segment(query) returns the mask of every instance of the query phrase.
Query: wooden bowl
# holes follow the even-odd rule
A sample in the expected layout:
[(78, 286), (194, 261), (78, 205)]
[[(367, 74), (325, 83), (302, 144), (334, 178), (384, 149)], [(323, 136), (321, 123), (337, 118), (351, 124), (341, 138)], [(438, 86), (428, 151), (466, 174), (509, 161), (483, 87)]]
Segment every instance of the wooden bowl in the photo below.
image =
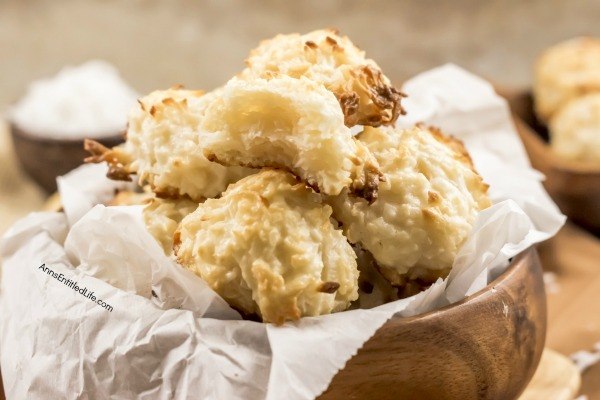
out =
[(564, 214), (575, 222), (596, 234), (600, 234), (600, 167), (581, 162), (569, 160), (556, 155), (551, 149), (548, 143), (548, 133), (546, 127), (537, 120), (535, 116), (531, 91), (515, 91), (501, 90), (500, 92), (508, 101), (513, 113), (517, 130), (523, 142), (531, 160), (532, 166), (547, 176), (544, 184), (545, 188)]
[[(10, 127), (15, 152), (23, 168), (29, 176), (45, 190), (49, 193), (56, 191), (56, 177), (65, 174), (83, 163), (83, 159), (88, 155), (83, 148), (83, 139), (60, 139), (46, 138), (30, 134), (12, 123)], [(112, 147), (124, 141), (123, 133), (112, 133), (102, 138), (96, 140), (107, 146)]]
[[(333, 379), (328, 389), (318, 399), (323, 400), (369, 399), (386, 400), (408, 399), (413, 400), (513, 400), (523, 391), (535, 372), (543, 350), (546, 328), (546, 303), (541, 269), (536, 250), (530, 249), (515, 258), (507, 270), (483, 290), (459, 302), (439, 310), (408, 318), (395, 317), (384, 324)], [(2, 399), (2, 385), (0, 379), (0, 399)]]
[(541, 268), (535, 249), (529, 249), (515, 258), (509, 268), (486, 288), (462, 301), (439, 310), (408, 318), (394, 317), (379, 329), (376, 333), (334, 378), (326, 392), (319, 396), (320, 400), (347, 399), (474, 400), (514, 400), (524, 389), (536, 370), (544, 346), (546, 327), (546, 302)]

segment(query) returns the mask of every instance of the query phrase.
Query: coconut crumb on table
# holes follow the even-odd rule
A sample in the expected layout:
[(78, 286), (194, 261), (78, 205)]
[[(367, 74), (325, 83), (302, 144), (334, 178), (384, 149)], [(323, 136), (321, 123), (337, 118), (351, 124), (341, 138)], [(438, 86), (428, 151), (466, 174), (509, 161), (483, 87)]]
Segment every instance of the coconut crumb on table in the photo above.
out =
[(600, 342), (597, 342), (594, 346), (592, 351), (585, 350), (581, 350), (574, 353), (569, 356), (582, 373), (591, 367), (600, 362)]
[(558, 281), (556, 273), (552, 272), (544, 272), (543, 274), (543, 278), (545, 289), (547, 294), (554, 294), (559, 292), (560, 290), (560, 285)]

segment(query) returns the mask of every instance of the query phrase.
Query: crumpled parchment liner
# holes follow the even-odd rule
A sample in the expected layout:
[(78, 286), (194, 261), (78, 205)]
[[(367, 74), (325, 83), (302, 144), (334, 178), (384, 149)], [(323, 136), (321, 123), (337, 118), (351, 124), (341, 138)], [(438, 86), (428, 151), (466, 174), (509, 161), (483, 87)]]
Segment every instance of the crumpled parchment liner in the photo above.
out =
[[(494, 93), (491, 85), (455, 66), (447, 65), (420, 75), (406, 83), (408, 116), (400, 122), (406, 125), (421, 121), (438, 126), (465, 141), (480, 172), (491, 187), (492, 207), (480, 213), (472, 233), (457, 258), (450, 276), (419, 295), (367, 310), (355, 310), (319, 317), (306, 318), (278, 327), (244, 320), (199, 279), (165, 256), (143, 226), (140, 207), (106, 207), (94, 204), (109, 192), (110, 183), (101, 180), (97, 166), (85, 166), (60, 180), (61, 195), (70, 197), (64, 204), (67, 213), (34, 213), (14, 225), (4, 237), (0, 251), (4, 261), (0, 293), (0, 362), (7, 398), (152, 399), (166, 398), (187, 399), (312, 399), (324, 391), (335, 374), (384, 323), (395, 314), (415, 315), (459, 300), (479, 290), (506, 268), (509, 259), (528, 247), (555, 234), (565, 220), (540, 185), (540, 174), (532, 170), (512, 125), (506, 103)], [(77, 281), (113, 307), (111, 313), (37, 268), (42, 264)], [(100, 185), (91, 185), (96, 175)]]

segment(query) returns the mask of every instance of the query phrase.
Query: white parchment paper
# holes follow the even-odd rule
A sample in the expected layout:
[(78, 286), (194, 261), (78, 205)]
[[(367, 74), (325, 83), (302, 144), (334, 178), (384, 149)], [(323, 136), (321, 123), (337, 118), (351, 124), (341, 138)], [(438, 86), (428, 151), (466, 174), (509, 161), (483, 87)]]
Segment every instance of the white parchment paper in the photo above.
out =
[[(307, 318), (279, 327), (244, 320), (198, 278), (167, 258), (141, 222), (140, 207), (105, 207), (97, 204), (113, 187), (102, 178), (103, 171), (96, 166), (83, 167), (59, 180), (66, 213), (33, 213), (13, 226), (2, 239), (1, 254), (3, 261), (0, 290), (0, 363), (7, 399), (75, 398), (80, 399), (313, 399), (325, 390), (336, 373), (381, 326), (395, 314), (413, 315), (451, 303), (479, 290), (505, 269), (509, 259), (528, 247), (555, 234), (565, 220), (540, 185), (541, 175), (531, 168), (513, 126), (505, 101), (498, 97), (488, 83), (455, 66), (447, 65), (420, 75), (406, 83), (408, 116), (398, 122), (406, 126), (421, 121), (436, 125), (465, 141), (479, 171), (491, 186), (492, 207), (480, 213), (473, 231), (457, 258), (450, 276), (419, 295), (367, 310), (355, 310), (324, 316)], [(74, 282), (112, 307), (112, 312), (39, 269), (42, 264)]]

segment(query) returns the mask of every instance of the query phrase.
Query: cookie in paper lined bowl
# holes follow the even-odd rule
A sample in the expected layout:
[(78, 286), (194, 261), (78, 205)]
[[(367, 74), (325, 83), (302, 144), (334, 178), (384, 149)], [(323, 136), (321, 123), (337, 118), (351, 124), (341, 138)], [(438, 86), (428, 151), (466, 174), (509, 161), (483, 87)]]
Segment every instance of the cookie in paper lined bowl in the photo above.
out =
[[(265, 42), (256, 54), (267, 54), (272, 63), (251, 62), (248, 70), (209, 94), (177, 87), (143, 96), (130, 114), (126, 143), (109, 149), (88, 140), (89, 162), (107, 164), (110, 177), (135, 180), (153, 193), (147, 206), (98, 206), (93, 190), (105, 192), (114, 182), (71, 173), (60, 181), (66, 214), (32, 214), (5, 238), (3, 288), (0, 294), (2, 332), (19, 332), (13, 348), (28, 349), (32, 319), (38, 330), (51, 330), (64, 360), (80, 360), (57, 368), (46, 364), (43, 377), (35, 375), (39, 369), (25, 368), (27, 380), (6, 369), (7, 386), (14, 397), (36, 389), (17, 383), (66, 380), (89, 393), (130, 397), (152, 390), (158, 398), (190, 393), (199, 398), (336, 398), (349, 397), (470, 399), (515, 397), (535, 371), (545, 336), (545, 307), (540, 268), (531, 245), (554, 234), (563, 221), (520, 153), (491, 151), (485, 141), (493, 134), (498, 149), (519, 145), (504, 104), (488, 83), (452, 65), (431, 70), (407, 82), (401, 93), (371, 60), (335, 31), (319, 31)], [(114, 309), (107, 311), (55, 287), (55, 283), (26, 266), (46, 257), (53, 270), (75, 276)], [(23, 360), (21, 352), (2, 352), (3, 366), (22, 365), (42, 359), (51, 364), (56, 347), (39, 340)], [(74, 317), (81, 325), (76, 339), (68, 327)], [(81, 367), (95, 377), (79, 383)], [(61, 384), (49, 388), (60, 398)], [(42, 301), (54, 305), (51, 311), (39, 306)]]

